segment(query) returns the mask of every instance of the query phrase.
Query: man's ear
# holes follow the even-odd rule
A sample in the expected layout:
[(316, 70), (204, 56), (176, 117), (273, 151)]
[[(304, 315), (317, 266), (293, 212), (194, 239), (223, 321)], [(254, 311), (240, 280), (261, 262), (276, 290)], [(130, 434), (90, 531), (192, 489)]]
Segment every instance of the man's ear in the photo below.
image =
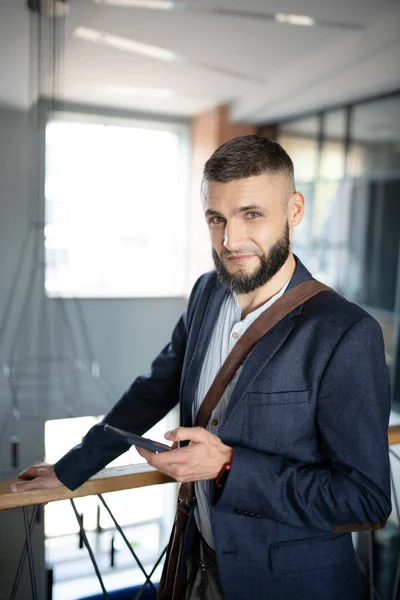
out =
[(305, 200), (304, 195), (300, 192), (295, 192), (288, 202), (287, 210), (288, 224), (291, 229), (299, 225), (303, 219), (305, 206)]

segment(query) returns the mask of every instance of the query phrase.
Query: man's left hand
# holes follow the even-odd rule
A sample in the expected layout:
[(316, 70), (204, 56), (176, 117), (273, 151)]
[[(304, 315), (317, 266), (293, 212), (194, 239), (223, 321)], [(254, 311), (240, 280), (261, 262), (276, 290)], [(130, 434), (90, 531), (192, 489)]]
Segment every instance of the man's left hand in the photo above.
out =
[(216, 479), (224, 464), (232, 460), (233, 449), (225, 444), (215, 435), (200, 427), (187, 428), (183, 427), (179, 427), (165, 434), (166, 439), (175, 443), (182, 441), (190, 441), (189, 445), (181, 448), (176, 447), (170, 451), (156, 453), (140, 448), (136, 448), (139, 454), (147, 460), (148, 464), (179, 482), (206, 480)]

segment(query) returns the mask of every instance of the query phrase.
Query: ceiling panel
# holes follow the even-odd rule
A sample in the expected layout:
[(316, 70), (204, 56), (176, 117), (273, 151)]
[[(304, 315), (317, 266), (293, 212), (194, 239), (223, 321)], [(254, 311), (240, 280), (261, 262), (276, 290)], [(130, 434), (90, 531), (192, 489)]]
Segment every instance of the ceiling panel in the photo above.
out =
[[(398, 0), (265, 0), (190, 0), (187, 13), (104, 6), (89, 0), (70, 0), (71, 11), (65, 21), (65, 51), (63, 55), (63, 75), (60, 79), (59, 93), (67, 100), (111, 106), (121, 106), (138, 110), (142, 107), (166, 114), (192, 115), (219, 102), (232, 102), (234, 119), (241, 121), (269, 122), (286, 116), (400, 86), (400, 14)], [(22, 106), (28, 104), (32, 94), (28, 87), (29, 47), (29, 15), (23, 0), (3, 0), (0, 6), (0, 101)], [(73, 37), (77, 27), (83, 27), (162, 48), (178, 54), (181, 60), (170, 63)], [(357, 30), (334, 26), (303, 27), (280, 24), (269, 19), (249, 18), (248, 13), (272, 15), (276, 12), (305, 14), (325, 23), (333, 22), (362, 27)], [(144, 97), (130, 88), (165, 88), (172, 92), (169, 98)], [(216, 15), (206, 10), (243, 10), (244, 16)], [(52, 87), (49, 77), (42, 87), (49, 94)], [(50, 48), (48, 34), (44, 41)], [(399, 68), (395, 66), (397, 55)]]

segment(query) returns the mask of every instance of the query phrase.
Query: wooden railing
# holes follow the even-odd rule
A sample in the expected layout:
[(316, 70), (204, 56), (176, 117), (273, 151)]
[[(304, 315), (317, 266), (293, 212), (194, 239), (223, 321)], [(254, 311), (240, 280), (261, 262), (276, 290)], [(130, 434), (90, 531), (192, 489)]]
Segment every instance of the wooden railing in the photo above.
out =
[(73, 492), (64, 486), (53, 489), (32, 490), (21, 492), (12, 492), (10, 486), (16, 479), (0, 481), (0, 510), (40, 504), (55, 501), (105, 493), (166, 483), (174, 480), (145, 464), (132, 465), (108, 468), (102, 470)]
[[(107, 468), (102, 470), (73, 492), (64, 487), (47, 490), (26, 491), (17, 493), (11, 492), (10, 486), (16, 480), (6, 480), (0, 481), (0, 510), (40, 504), (54, 501), (74, 498), (134, 488), (154, 485), (173, 481), (172, 479), (145, 464)], [(389, 426), (388, 435), (389, 445), (400, 444), (400, 425)]]
[(396, 425), (394, 426), (390, 426), (388, 432), (388, 434), (389, 446), (397, 444), (400, 444), (400, 425)]

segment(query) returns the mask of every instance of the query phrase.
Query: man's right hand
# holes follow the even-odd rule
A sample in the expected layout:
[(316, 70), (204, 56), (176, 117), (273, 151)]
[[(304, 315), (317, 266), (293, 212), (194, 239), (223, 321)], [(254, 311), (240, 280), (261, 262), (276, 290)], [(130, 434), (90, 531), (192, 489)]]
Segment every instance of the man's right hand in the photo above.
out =
[(53, 465), (42, 462), (37, 462), (26, 469), (19, 473), (18, 478), (26, 481), (16, 482), (11, 485), (11, 491), (16, 492), (21, 492), (30, 490), (45, 489), (50, 489), (63, 486), (62, 482), (57, 477), (54, 471)]

